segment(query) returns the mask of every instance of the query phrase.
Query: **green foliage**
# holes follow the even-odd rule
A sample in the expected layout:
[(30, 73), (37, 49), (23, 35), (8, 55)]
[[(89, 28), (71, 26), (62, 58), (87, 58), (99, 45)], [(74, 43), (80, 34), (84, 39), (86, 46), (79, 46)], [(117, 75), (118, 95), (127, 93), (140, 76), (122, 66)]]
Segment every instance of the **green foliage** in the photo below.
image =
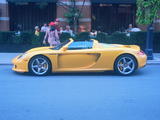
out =
[(132, 40), (131, 41), (131, 37), (127, 37), (125, 33), (122, 33), (116, 32), (111, 35), (107, 36), (107, 41), (108, 39), (107, 43), (114, 44), (126, 44), (124, 45), (130, 44), (134, 44)]
[(136, 32), (130, 33), (130, 37), (129, 37), (124, 33), (120, 33), (116, 32), (116, 33), (111, 34), (113, 35), (109, 35), (102, 33), (98, 33), (96, 38), (99, 42), (111, 44), (118, 44), (131, 45), (133, 44), (140, 45), (144, 46), (145, 45), (144, 42), (146, 39), (146, 32)]
[[(81, 13), (84, 6), (83, 4), (81, 8), (78, 8), (77, 4), (76, 6), (76, 0), (70, 0), (71, 4), (72, 5), (64, 5), (64, 7), (68, 10), (66, 11), (68, 12), (64, 13), (64, 17), (68, 19), (67, 20), (70, 26), (73, 27), (74, 32), (77, 33), (78, 31), (79, 18), (83, 17), (82, 16), (82, 13)], [(83, 3), (85, 3), (85, 0), (84, 1)]]
[[(132, 33), (131, 34), (130, 39), (134, 45), (135, 44), (141, 46), (142, 49), (145, 49), (146, 42), (145, 44), (146, 40), (146, 34), (148, 33), (144, 32), (134, 32)], [(155, 40), (157, 39), (156, 37)]]
[(60, 41), (63, 42), (69, 39), (70, 37), (71, 39), (71, 35), (68, 33), (62, 33), (60, 36)]
[(46, 34), (42, 32), (42, 34), (41, 32), (39, 36), (34, 35), (30, 35), (32, 36), (31, 39), (32, 42), (30, 43), (33, 45), (42, 45), (43, 40), (45, 35)]
[(151, 24), (153, 23), (155, 19), (159, 18), (158, 12), (160, 9), (160, 0), (137, 0), (137, 14), (136, 12), (137, 18), (137, 23), (140, 24)]
[(33, 34), (35, 33), (29, 32), (21, 32), (21, 34), (19, 35), (16, 34), (16, 32), (0, 32), (0, 44), (15, 44), (19, 45), (23, 44), (28, 45), (41, 45), (42, 42), (44, 37), (44, 33), (40, 33), (40, 37), (39, 35), (38, 37)]
[(64, 12), (64, 17), (68, 18), (67, 19), (67, 22), (71, 25), (73, 25), (76, 17), (77, 21), (81, 16), (82, 15), (79, 15), (80, 13), (79, 9), (75, 7), (70, 7), (68, 11), (65, 13)]
[(90, 40), (90, 33), (88, 32), (83, 32), (79, 33), (77, 36), (76, 35), (74, 39), (77, 41), (79, 41)]
[[(14, 51), (14, 49), (23, 50), (24, 50), (23, 52), (31, 48), (42, 46), (42, 42), (44, 37), (44, 33), (40, 33), (40, 35), (38, 38), (34, 38), (38, 36), (36, 36), (31, 32), (22, 32), (20, 36), (15, 35), (15, 32), (0, 32), (0, 46), (2, 46), (2, 47), (7, 45), (8, 46), (25, 46), (25, 48), (13, 48), (13, 50), (10, 49), (10, 51)], [(126, 34), (124, 33), (118, 33), (118, 32), (111, 35), (107, 35), (106, 33), (98, 33), (96, 38), (99, 42), (103, 43), (114, 44), (116, 44), (132, 45), (133, 44), (138, 45), (144, 50), (146, 46), (145, 47), (146, 36), (146, 32), (134, 32), (130, 34), (130, 37), (126, 36)], [(154, 52), (160, 52), (160, 32), (154, 32), (154, 39), (153, 44)], [(90, 40), (89, 32), (82, 32), (73, 38), (75, 41), (79, 41)], [(63, 33), (60, 37), (60, 41), (63, 42), (69, 39), (70, 37), (71, 36), (67, 33)], [(22, 51), (15, 51), (17, 52), (21, 52)], [(8, 51), (7, 48), (6, 51)]]
[(6, 43), (10, 44), (12, 40), (12, 38), (14, 34), (14, 32), (0, 32), (0, 44), (6, 44)]
[[(97, 34), (96, 38), (99, 42), (107, 42), (108, 40), (108, 38), (106, 37), (108, 37), (106, 33), (102, 32), (101, 32)], [(104, 40), (105, 40), (106, 41), (104, 41)]]

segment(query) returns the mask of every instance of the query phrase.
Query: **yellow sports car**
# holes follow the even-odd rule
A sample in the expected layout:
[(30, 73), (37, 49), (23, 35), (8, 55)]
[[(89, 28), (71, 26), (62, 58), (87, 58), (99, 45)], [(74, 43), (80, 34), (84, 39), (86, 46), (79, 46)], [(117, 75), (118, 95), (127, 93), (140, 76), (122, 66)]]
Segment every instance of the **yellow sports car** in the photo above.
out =
[(108, 44), (100, 43), (96, 40), (84, 41), (75, 41), (71, 39), (54, 47), (41, 47), (32, 49), (23, 54), (20, 55), (13, 59), (13, 70), (17, 72), (29, 72), (35, 75), (40, 75), (38, 76), (50, 74), (48, 73), (53, 72), (75, 72), (94, 71), (92, 72), (101, 71), (108, 71), (113, 70), (118, 73), (122, 75), (127, 75), (131, 74), (137, 69), (145, 66), (146, 64), (146, 57), (145, 53), (141, 51), (139, 46), (134, 45), (130, 45)]

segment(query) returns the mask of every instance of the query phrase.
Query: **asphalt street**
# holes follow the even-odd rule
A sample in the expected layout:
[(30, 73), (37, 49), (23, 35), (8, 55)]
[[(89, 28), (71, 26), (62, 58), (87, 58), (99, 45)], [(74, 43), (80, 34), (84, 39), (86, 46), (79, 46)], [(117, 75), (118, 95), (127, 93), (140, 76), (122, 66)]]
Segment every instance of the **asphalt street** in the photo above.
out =
[(160, 120), (160, 65), (149, 65), (144, 68), (139, 70), (131, 76), (118, 76), (112, 72), (102, 73), (64, 73), (52, 74), (48, 76), (39, 77), (33, 76), (26, 74), (18, 74), (12, 71), (10, 65), (0, 65), (0, 120)]

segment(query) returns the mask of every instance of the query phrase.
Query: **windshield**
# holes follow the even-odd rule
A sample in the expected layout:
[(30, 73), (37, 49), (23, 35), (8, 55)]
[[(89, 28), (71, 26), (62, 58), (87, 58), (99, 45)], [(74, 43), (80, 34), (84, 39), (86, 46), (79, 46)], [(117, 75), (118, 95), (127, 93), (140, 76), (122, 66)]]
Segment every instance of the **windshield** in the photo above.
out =
[(59, 50), (60, 49), (69, 42), (71, 41), (68, 40), (58, 45), (53, 48), (50, 48), (54, 50)]

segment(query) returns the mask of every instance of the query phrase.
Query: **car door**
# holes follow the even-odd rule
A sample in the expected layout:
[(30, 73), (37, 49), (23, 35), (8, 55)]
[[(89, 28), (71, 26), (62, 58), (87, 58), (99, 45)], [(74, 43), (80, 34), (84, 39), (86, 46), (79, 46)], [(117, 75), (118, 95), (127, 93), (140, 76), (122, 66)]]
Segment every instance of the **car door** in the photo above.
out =
[(96, 65), (96, 62), (98, 59), (100, 55), (100, 54), (96, 52), (90, 47), (85, 46), (85, 48), (83, 45), (79, 47), (77, 47), (76, 44), (74, 50), (73, 47), (69, 47), (67, 50), (62, 53), (61, 52), (58, 56), (58, 65), (59, 69), (69, 69), (73, 70), (80, 69), (87, 69), (91, 68), (95, 63)]

